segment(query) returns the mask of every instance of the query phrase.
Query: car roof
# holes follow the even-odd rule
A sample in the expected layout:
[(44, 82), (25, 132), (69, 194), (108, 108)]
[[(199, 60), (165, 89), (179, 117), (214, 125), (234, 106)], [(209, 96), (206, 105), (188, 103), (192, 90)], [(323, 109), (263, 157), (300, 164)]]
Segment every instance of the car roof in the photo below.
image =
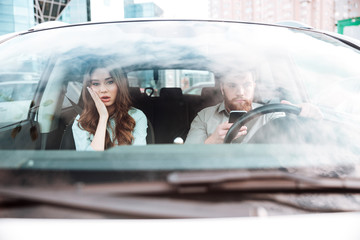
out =
[(75, 27), (80, 26), (95, 25), (102, 24), (125, 23), (148, 22), (177, 22), (182, 21), (187, 22), (191, 21), (200, 22), (224, 22), (231, 23), (252, 24), (257, 25), (272, 26), (290, 28), (294, 28), (303, 30), (307, 30), (312, 29), (311, 27), (307, 28), (302, 25), (296, 25), (276, 23), (275, 24), (271, 23), (258, 22), (252, 21), (244, 21), (225, 19), (194, 19), (172, 18), (133, 18), (131, 19), (124, 19), (113, 21), (94, 21), (77, 23), (69, 24), (57, 21), (53, 24), (46, 22), (35, 26), (24, 32), (25, 33), (37, 31), (49, 30), (58, 28)]
[(14, 32), (12, 33), (5, 34), (0, 36), (0, 44), (19, 35), (24, 32)]
[(205, 19), (207, 18), (199, 19), (170, 18), (135, 18), (131, 19), (122, 19), (114, 21), (95, 21), (76, 23), (70, 24), (58, 21), (54, 21), (42, 23), (35, 26), (26, 31), (19, 32), (8, 34), (8, 36), (0, 36), (0, 43), (19, 35), (26, 34), (33, 32), (62, 28), (83, 26), (104, 24), (123, 23), (150, 22), (175, 22), (182, 21), (186, 22), (190, 21), (201, 22), (218, 22), (237, 23), (253, 25), (273, 26), (291, 29), (321, 33), (337, 39), (358, 48), (360, 47), (360, 41), (350, 37), (332, 32), (316, 29), (312, 27), (301, 22), (291, 20), (274, 23), (269, 23), (250, 21), (244, 21), (224, 19)]

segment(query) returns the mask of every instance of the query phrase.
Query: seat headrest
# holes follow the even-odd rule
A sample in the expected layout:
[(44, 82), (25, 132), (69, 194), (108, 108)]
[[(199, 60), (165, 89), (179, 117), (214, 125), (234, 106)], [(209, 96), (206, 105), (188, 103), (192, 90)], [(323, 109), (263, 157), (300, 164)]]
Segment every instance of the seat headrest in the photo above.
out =
[(128, 89), (130, 97), (133, 98), (141, 97), (141, 92), (139, 87), (129, 87)]
[(160, 91), (160, 97), (163, 98), (181, 98), (183, 96), (181, 88), (161, 88)]
[(222, 99), (222, 96), (221, 91), (219, 87), (204, 87), (203, 89), (202, 87), (201, 96), (204, 97), (217, 97), (215, 98), (221, 97)]

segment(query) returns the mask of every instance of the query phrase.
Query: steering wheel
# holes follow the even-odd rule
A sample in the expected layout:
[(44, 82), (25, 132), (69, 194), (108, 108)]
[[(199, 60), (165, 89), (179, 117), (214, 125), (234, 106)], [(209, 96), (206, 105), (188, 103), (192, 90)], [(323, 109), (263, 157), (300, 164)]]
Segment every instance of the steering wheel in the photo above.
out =
[(236, 136), (241, 127), (253, 119), (260, 116), (268, 113), (281, 112), (290, 113), (295, 115), (299, 115), (301, 111), (301, 108), (292, 105), (286, 104), (268, 104), (252, 110), (247, 113), (238, 119), (237, 120), (230, 128), (227, 133), (224, 139), (224, 143), (231, 143), (231, 142)]

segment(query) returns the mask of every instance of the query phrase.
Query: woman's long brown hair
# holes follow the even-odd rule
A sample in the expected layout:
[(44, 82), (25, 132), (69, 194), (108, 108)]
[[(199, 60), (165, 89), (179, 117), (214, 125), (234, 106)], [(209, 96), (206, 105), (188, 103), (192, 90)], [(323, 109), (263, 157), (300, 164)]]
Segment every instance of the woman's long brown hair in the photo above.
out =
[(88, 67), (84, 77), (82, 92), (82, 97), (84, 104), (84, 109), (78, 122), (79, 127), (87, 131), (92, 134), (95, 134), (99, 119), (99, 115), (93, 100), (87, 89), (90, 85), (90, 77), (94, 70), (100, 68), (108, 69), (111, 76), (115, 82), (118, 88), (118, 92), (114, 104), (115, 110), (109, 118), (113, 118), (115, 121), (115, 129), (112, 129), (112, 133), (113, 139), (110, 139), (110, 135), (108, 131), (106, 131), (105, 142), (105, 149), (112, 147), (117, 142), (118, 145), (130, 145), (134, 139), (132, 132), (135, 126), (135, 120), (130, 116), (128, 112), (131, 107), (131, 102), (128, 89), (126, 75), (118, 68), (111, 68), (115, 65), (109, 63), (109, 61), (102, 60), (98, 60)]

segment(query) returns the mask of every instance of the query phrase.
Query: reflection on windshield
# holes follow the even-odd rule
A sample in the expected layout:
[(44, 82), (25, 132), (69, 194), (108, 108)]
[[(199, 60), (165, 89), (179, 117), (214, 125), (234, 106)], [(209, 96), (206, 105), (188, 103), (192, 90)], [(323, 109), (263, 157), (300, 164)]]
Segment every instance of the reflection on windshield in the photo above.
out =
[[(358, 130), (350, 116), (341, 114), (360, 114), (354, 102), (358, 102), (357, 92), (360, 73), (358, 66), (360, 52), (321, 34), (272, 26), (257, 26), (248, 24), (192, 21), (178, 22), (155, 21), (131, 23), (107, 24), (93, 24), (77, 27), (69, 27), (26, 34), (0, 45), (2, 63), (0, 99), (1, 110), (7, 117), (2, 125), (28, 124), (29, 129), (38, 124), (36, 129), (43, 138), (37, 140), (43, 149), (61, 149), (66, 140), (65, 136), (77, 115), (81, 116), (85, 108), (82, 90), (85, 72), (95, 59), (110, 59), (115, 63), (113, 67), (124, 73), (129, 89), (129, 96), (132, 102), (131, 106), (143, 112), (147, 120), (146, 144), (164, 144), (185, 143), (194, 120), (206, 122), (207, 137), (211, 136), (219, 125), (227, 122), (231, 110), (243, 110), (250, 111), (264, 105), (286, 101), (305, 110), (304, 103), (312, 103), (308, 115), (314, 109), (321, 112), (325, 119), (318, 121), (306, 117), (295, 120), (293, 115), (279, 120), (274, 115), (284, 117), (284, 112), (261, 112), (256, 124), (250, 122), (240, 132), (255, 137), (245, 143), (320, 143), (345, 144)], [(206, 107), (223, 114), (216, 124), (208, 114), (199, 114)], [(252, 90), (249, 98), (245, 90), (246, 72), (251, 72)], [(349, 125), (339, 128), (332, 120)], [(329, 109), (336, 110), (335, 118)], [(64, 41), (54, 41), (61, 36)], [(247, 102), (248, 108), (239, 102)], [(112, 136), (114, 129), (107, 131)], [(262, 130), (250, 133), (252, 129)], [(316, 133), (307, 129), (317, 129)], [(229, 130), (228, 125), (222, 130)], [(24, 46), (35, 46), (31, 49)]]

